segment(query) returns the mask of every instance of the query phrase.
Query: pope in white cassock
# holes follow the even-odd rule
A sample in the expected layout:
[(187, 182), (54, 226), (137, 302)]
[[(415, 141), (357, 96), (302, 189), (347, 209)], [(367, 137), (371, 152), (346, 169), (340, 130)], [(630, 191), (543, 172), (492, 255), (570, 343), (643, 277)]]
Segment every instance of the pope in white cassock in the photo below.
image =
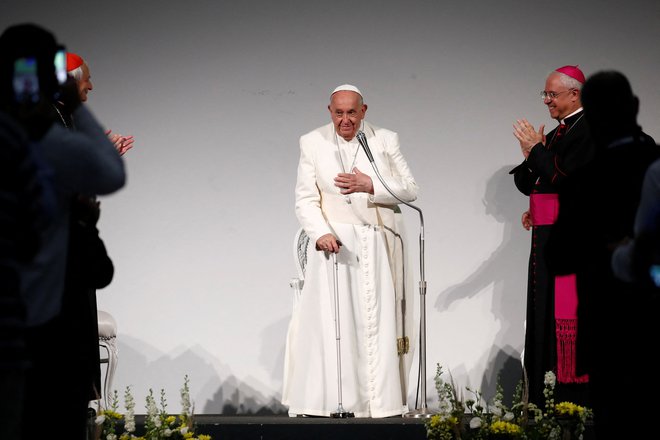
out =
[(340, 329), (342, 406), (345, 411), (359, 417), (381, 417), (400, 416), (407, 412), (407, 387), (412, 355), (410, 342), (414, 340), (412, 320), (413, 296), (411, 272), (404, 263), (408, 256), (397, 198), (392, 196), (378, 178), (355, 136), (360, 130), (364, 133), (379, 173), (399, 199), (409, 202), (416, 199), (418, 187), (401, 152), (397, 133), (367, 123), (364, 119), (367, 108), (361, 92), (354, 86), (346, 84), (336, 88), (331, 95), (329, 109), (332, 122), (300, 137), (300, 157), (297, 174), (295, 211), (301, 225), (310, 239), (302, 295), (295, 304), (287, 336), (282, 403), (289, 407), (289, 415), (329, 416), (338, 410), (338, 362), (335, 323), (335, 295), (333, 253), (337, 261)]

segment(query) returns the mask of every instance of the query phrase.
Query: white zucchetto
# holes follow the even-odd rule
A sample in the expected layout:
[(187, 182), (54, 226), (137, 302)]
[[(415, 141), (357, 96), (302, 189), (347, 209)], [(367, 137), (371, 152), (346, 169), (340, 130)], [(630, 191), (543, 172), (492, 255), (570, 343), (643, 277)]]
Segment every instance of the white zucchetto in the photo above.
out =
[(348, 84), (344, 84), (335, 88), (331, 94), (331, 95), (339, 91), (351, 91), (356, 93), (363, 97), (363, 95), (362, 94), (358, 88), (352, 85)]

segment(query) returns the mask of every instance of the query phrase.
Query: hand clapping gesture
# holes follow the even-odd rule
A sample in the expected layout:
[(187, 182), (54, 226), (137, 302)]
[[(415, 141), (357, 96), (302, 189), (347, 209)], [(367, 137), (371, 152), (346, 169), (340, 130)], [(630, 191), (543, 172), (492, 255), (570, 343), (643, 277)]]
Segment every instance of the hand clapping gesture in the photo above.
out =
[(519, 140), (521, 149), (521, 150), (526, 160), (531, 150), (536, 144), (541, 143), (545, 145), (546, 138), (544, 132), (544, 124), (540, 125), (538, 133), (534, 128), (524, 117), (522, 120), (518, 120), (513, 125), (514, 130), (513, 133), (515, 137)]
[(122, 157), (128, 150), (129, 150), (133, 147), (134, 139), (133, 135), (126, 136), (118, 134), (113, 133), (110, 129), (106, 130), (106, 134), (117, 150)]

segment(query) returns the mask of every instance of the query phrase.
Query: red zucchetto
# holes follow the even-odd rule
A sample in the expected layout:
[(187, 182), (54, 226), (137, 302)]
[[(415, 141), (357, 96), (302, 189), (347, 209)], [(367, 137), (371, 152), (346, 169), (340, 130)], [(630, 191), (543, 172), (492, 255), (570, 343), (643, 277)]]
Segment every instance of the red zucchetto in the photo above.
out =
[(573, 66), (571, 65), (567, 65), (556, 69), (556, 71), (567, 75), (570, 77), (575, 79), (581, 83), (584, 84), (586, 80), (585, 76), (581, 70), (579, 69), (578, 65)]
[(79, 56), (73, 53), (67, 52), (66, 55), (66, 68), (67, 72), (70, 72), (81, 66), (83, 63), (83, 59)]

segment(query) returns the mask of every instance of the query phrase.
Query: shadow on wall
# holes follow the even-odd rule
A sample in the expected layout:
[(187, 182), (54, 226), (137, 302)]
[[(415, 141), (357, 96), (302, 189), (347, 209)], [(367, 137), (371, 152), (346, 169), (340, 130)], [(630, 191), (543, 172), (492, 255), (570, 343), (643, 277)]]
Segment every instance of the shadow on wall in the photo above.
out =
[(177, 383), (176, 389), (165, 389), (168, 411), (173, 414), (180, 412), (180, 389), (187, 375), (189, 379), (190, 395), (193, 402), (195, 414), (258, 415), (286, 414), (286, 409), (268, 387), (256, 382), (248, 384), (237, 379), (229, 368), (199, 346), (188, 347), (168, 354), (160, 352), (143, 341), (120, 333), (118, 337), (119, 347), (119, 360), (113, 387), (118, 393), (120, 411), (124, 410), (124, 392), (127, 386), (131, 388), (131, 393), (136, 403), (136, 414), (146, 414), (146, 408), (139, 402), (145, 402), (150, 388), (158, 400), (160, 390), (167, 384)]
[(511, 406), (516, 388), (522, 379), (523, 371), (519, 352), (512, 349), (509, 345), (506, 349), (499, 350), (493, 355), (491, 351), (491, 360), (482, 380), (481, 389), (485, 399), (490, 402), (495, 395), (496, 389), (498, 381), (503, 390), (504, 402), (507, 406)]
[(502, 241), (486, 260), (466, 279), (440, 293), (435, 304), (436, 310), (444, 310), (450, 307), (454, 302), (470, 298), (486, 287), (492, 284), (493, 304), (492, 313), (502, 324), (490, 352), (486, 354), (487, 365), (480, 389), (485, 398), (490, 399), (494, 394), (499, 376), (506, 398), (512, 395), (514, 389), (521, 377), (520, 354), (524, 345), (524, 326), (526, 301), (527, 265), (530, 242), (529, 233), (522, 226), (520, 221), (522, 214), (528, 207), (527, 198), (516, 190), (512, 177), (507, 173), (516, 165), (506, 165), (497, 170), (487, 182), (483, 203), (486, 213), (504, 225)]
[(288, 410), (275, 397), (267, 397), (257, 391), (245, 383), (240, 382), (235, 376), (230, 376), (221, 384), (211, 399), (207, 401), (204, 407), (204, 414), (241, 415), (286, 415)]

